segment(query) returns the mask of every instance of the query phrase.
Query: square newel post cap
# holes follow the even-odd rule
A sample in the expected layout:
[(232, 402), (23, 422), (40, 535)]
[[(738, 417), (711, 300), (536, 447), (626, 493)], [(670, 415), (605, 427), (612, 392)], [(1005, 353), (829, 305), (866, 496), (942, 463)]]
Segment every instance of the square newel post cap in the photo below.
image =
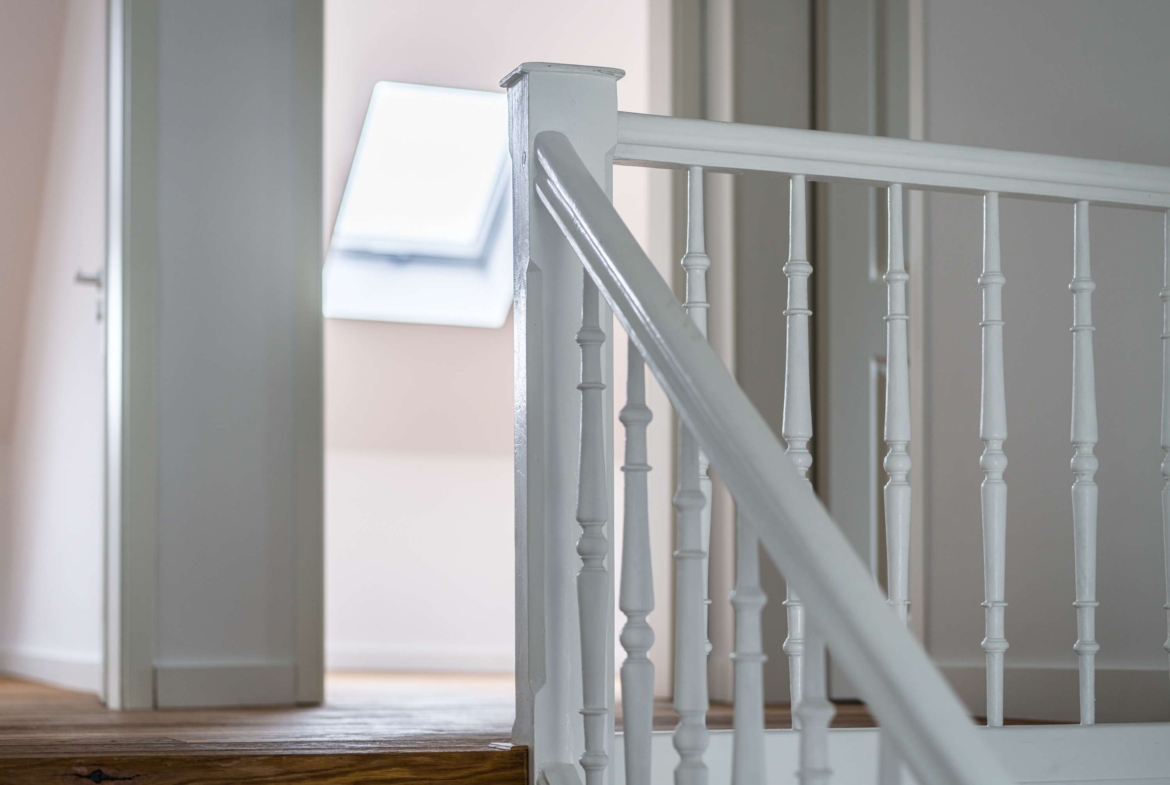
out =
[(525, 62), (517, 67), (501, 80), (500, 86), (507, 89), (520, 80), (523, 75), (534, 73), (560, 73), (599, 76), (611, 78), (616, 82), (625, 75), (624, 70), (615, 68), (539, 62)]

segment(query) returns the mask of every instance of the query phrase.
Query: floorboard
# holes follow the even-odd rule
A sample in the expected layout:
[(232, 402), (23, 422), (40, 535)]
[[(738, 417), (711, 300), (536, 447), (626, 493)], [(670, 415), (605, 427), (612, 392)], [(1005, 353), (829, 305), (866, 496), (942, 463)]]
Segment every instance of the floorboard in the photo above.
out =
[(401, 785), (441, 782), (462, 785), (522, 785), (527, 782), (527, 749), (510, 744), (514, 694), (511, 678), (466, 676), (385, 676), (341, 675), (328, 678), (326, 704), (317, 708), (108, 712), (95, 697), (13, 680), (0, 679), (0, 785), (132, 781), (138, 785), (314, 783), (318, 785), (374, 783)]
[[(527, 749), (510, 744), (515, 692), (511, 676), (334, 674), (327, 679), (326, 702), (323, 706), (283, 709), (189, 710), (112, 712), (104, 708), (96, 697), (0, 677), (0, 785), (132, 781), (138, 785), (168, 785), (249, 783), (253, 785), (383, 783), (405, 785), (440, 782), (461, 785), (524, 785), (527, 781)], [(875, 721), (861, 702), (838, 702), (832, 727), (872, 727)], [(668, 699), (655, 702), (654, 729), (672, 730), (678, 719)], [(767, 728), (791, 728), (791, 713), (787, 705), (765, 706)], [(731, 728), (732, 706), (715, 703), (707, 715), (711, 729)]]

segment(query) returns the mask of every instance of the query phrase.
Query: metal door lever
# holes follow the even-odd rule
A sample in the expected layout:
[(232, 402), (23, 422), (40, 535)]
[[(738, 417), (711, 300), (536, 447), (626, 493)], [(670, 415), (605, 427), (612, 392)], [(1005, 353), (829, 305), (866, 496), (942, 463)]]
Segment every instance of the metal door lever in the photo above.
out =
[[(104, 287), (104, 271), (100, 270), (90, 273), (79, 270), (75, 272), (74, 282), (79, 285), (92, 286), (100, 292)], [(101, 298), (99, 298), (96, 305), (96, 318), (100, 323), (103, 319), (103, 303)]]
[(93, 286), (99, 290), (103, 289), (104, 283), (104, 271), (97, 271), (92, 273), (88, 273), (81, 270), (75, 272), (74, 282), (81, 285), (88, 285)]

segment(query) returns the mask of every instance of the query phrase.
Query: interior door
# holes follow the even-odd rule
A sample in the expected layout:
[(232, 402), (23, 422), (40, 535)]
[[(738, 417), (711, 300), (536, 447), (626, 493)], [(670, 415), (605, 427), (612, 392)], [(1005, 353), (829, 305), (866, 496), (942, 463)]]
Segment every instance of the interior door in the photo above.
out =
[[(817, 186), (817, 319), (819, 408), (817, 430), (820, 446), (816, 478), (819, 494), (840, 527), (884, 588), (885, 564), (882, 512), (882, 487), (886, 480), (881, 464), (886, 450), (883, 438), (886, 288), (882, 277), (886, 268), (886, 189), (852, 184), (821, 184)], [(818, 6), (817, 127), (824, 130), (867, 135), (908, 136), (908, 0), (832, 0)], [(839, 667), (830, 667), (830, 694), (833, 699), (855, 699), (858, 694)]]

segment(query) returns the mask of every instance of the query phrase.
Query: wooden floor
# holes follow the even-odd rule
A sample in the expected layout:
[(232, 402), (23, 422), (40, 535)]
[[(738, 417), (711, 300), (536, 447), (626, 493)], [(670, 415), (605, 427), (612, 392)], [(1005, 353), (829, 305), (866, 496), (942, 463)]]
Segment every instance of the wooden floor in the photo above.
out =
[[(876, 723), (864, 705), (859, 702), (835, 702), (836, 713), (831, 724), (832, 728), (854, 728), (875, 727)], [(766, 705), (764, 709), (766, 729), (778, 729), (791, 728), (791, 710), (788, 704)], [(733, 716), (733, 708), (731, 704), (712, 704), (707, 715), (707, 728), (714, 730), (731, 729)], [(660, 699), (655, 702), (654, 730), (671, 730), (677, 725), (677, 716), (669, 700)], [(618, 714), (618, 726), (620, 730), (621, 713), (619, 704)]]
[[(526, 783), (527, 750), (509, 743), (515, 702), (511, 677), (440, 675), (378, 675), (330, 675), (325, 706), (307, 708), (197, 711), (110, 712), (94, 697), (0, 677), (0, 785), (133, 781), (138, 785), (269, 783), (393, 783), (400, 785), (429, 782), (506, 785)], [(861, 704), (838, 704), (834, 727), (872, 727), (872, 719)], [(768, 706), (765, 712), (767, 727), (791, 727), (788, 706)], [(731, 727), (731, 706), (714, 705), (707, 718), (711, 729)], [(655, 728), (672, 729), (677, 719), (668, 701), (656, 705)]]
[(0, 680), (0, 785), (132, 781), (137, 785), (235, 785), (239, 783), (448, 783), (522, 785), (526, 782), (527, 751), (510, 743), (514, 698), (511, 678), (462, 676), (361, 677), (330, 676), (325, 706), (275, 710), (110, 712), (93, 697), (10, 680)]

